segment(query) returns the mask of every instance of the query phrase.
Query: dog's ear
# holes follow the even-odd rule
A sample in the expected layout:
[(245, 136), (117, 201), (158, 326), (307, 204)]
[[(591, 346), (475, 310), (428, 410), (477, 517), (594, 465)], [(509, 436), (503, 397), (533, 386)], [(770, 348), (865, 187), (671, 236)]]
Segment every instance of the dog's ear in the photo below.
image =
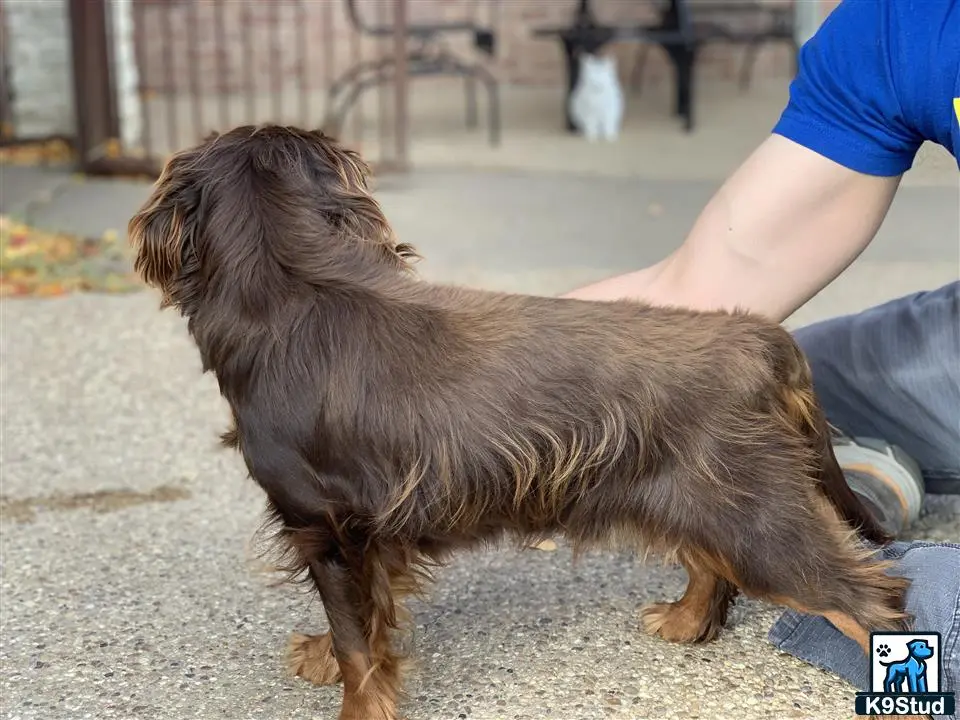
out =
[(164, 170), (156, 184), (152, 195), (140, 210), (129, 221), (128, 234), (135, 251), (134, 269), (147, 284), (160, 289), (163, 295), (163, 304), (168, 305), (176, 301), (176, 290), (177, 280), (197, 263), (197, 235), (200, 222), (200, 204), (199, 190), (191, 185), (180, 182), (171, 166), (173, 159)]
[(416, 248), (408, 243), (399, 243), (390, 224), (384, 214), (380, 205), (373, 196), (369, 185), (371, 169), (358, 153), (343, 148), (329, 138), (322, 139), (335, 148), (330, 154), (335, 163), (341, 179), (341, 186), (336, 194), (339, 200), (338, 213), (345, 228), (357, 237), (376, 244), (384, 257), (401, 268), (409, 270), (409, 263), (421, 259)]

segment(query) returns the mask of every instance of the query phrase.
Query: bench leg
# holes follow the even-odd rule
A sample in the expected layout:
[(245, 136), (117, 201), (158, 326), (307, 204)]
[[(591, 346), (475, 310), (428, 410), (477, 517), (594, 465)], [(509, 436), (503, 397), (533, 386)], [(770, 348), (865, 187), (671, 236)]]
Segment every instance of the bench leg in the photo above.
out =
[(573, 43), (566, 39), (561, 39), (562, 50), (564, 55), (565, 68), (567, 81), (566, 91), (563, 101), (563, 109), (566, 128), (569, 133), (577, 133), (578, 131), (571, 117), (569, 107), (569, 100), (579, 78), (579, 62), (576, 56), (576, 49)]
[(664, 47), (674, 65), (676, 84), (676, 91), (675, 114), (683, 117), (686, 132), (692, 131), (694, 125), (693, 110), (693, 93), (694, 71), (696, 55), (696, 48), (691, 46), (679, 46), (675, 45)]

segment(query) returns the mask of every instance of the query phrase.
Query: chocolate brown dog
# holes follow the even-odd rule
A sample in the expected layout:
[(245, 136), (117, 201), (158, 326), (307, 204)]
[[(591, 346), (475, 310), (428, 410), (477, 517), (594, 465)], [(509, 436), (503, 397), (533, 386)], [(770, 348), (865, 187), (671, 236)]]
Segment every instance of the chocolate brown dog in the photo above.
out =
[(888, 540), (846, 486), (832, 451), (804, 357), (784, 328), (751, 315), (512, 295), (424, 283), (411, 274), (412, 247), (398, 243), (367, 185), (367, 169), (358, 156), (322, 134), (289, 127), (239, 127), (176, 155), (166, 166), (148, 202), (130, 222), (138, 270), (187, 321), (206, 369), (214, 372), (235, 420), (224, 441), (241, 452), (252, 477), (265, 491), (281, 544), (293, 555), (293, 568), (316, 586), (329, 620), (329, 634), (292, 637), (290, 662), (296, 674), (321, 685), (343, 680), (342, 720), (396, 719), (401, 665), (389, 634), (400, 623), (402, 597), (421, 588), (426, 568), (462, 548), (508, 536), (531, 539), (562, 532), (577, 548), (618, 544), (679, 561), (690, 579), (682, 599), (642, 609), (645, 630), (672, 641), (695, 642), (715, 638), (737, 591), (824, 617), (866, 647), (869, 630), (901, 628), (906, 580), (890, 576), (856, 535), (880, 544)]

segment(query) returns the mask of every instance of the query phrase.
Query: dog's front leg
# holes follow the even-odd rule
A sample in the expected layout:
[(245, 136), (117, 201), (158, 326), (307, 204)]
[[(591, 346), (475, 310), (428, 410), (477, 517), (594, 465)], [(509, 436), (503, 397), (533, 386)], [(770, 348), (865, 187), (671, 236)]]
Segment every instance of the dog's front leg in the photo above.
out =
[(310, 561), (309, 570), (323, 602), (330, 626), (331, 647), (343, 681), (344, 693), (339, 720), (397, 720), (397, 696), (399, 688), (399, 665), (390, 648), (389, 628), (382, 611), (373, 595), (370, 579), (364, 572), (364, 561), (345, 552), (346, 558)]
[(706, 642), (715, 639), (726, 622), (729, 605), (739, 592), (735, 586), (720, 575), (703, 553), (685, 552), (681, 551), (680, 559), (688, 575), (688, 585), (682, 597), (677, 601), (669, 603), (653, 603), (641, 609), (641, 619), (645, 630), (668, 641), (689, 643)]
[(293, 633), (290, 638), (288, 646), (288, 666), (291, 673), (317, 685), (323, 686), (337, 684), (342, 678), (339, 665), (333, 650), (332, 634), (328, 632), (317, 635), (309, 635), (298, 633)]

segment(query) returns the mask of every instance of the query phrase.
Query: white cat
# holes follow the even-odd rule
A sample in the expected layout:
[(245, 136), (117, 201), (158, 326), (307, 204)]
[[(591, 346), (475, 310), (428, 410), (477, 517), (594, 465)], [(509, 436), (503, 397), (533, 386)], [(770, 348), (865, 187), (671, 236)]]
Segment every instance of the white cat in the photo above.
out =
[(624, 110), (624, 101), (623, 92), (618, 78), (615, 59), (611, 56), (597, 56), (587, 53), (581, 53), (579, 57), (579, 77), (569, 99), (569, 108), (572, 122), (591, 143), (600, 138), (612, 142), (618, 138)]

